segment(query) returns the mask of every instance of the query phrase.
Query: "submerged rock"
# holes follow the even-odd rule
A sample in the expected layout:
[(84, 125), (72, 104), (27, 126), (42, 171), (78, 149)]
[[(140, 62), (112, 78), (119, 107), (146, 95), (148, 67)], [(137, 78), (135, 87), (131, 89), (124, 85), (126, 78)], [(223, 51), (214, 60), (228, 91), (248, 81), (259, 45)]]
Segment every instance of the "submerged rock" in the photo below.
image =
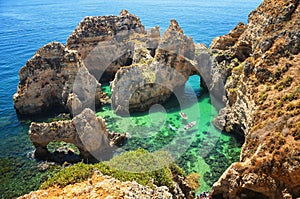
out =
[(73, 144), (77, 147), (80, 152), (80, 156), (85, 159), (91, 159), (106, 160), (112, 157), (114, 149), (122, 145), (126, 142), (127, 138), (127, 134), (109, 133), (106, 128), (105, 120), (99, 117), (96, 117), (95, 113), (90, 109), (86, 109), (71, 120), (67, 120), (48, 123), (38, 123), (32, 122), (30, 126), (29, 137), (36, 149), (34, 154), (36, 158), (41, 159), (47, 159), (52, 156), (47, 149), (47, 145), (51, 142), (55, 142), (62, 141)]
[(214, 40), (212, 47), (217, 57), (215, 65), (227, 75), (225, 88), (227, 100), (225, 108), (220, 111), (215, 123), (220, 129), (230, 132), (239, 133), (245, 135), (245, 142), (243, 146), (239, 162), (232, 164), (213, 187), (212, 196), (218, 198), (295, 198), (300, 197), (300, 130), (299, 126), (300, 118), (300, 91), (299, 87), (300, 77), (300, 53), (298, 34), (300, 30), (300, 8), (298, 0), (287, 1), (281, 0), (277, 1), (265, 0), (260, 6), (249, 15), (248, 23), (245, 27), (240, 25), (235, 29), (240, 33), (234, 38), (230, 33), (223, 39)]

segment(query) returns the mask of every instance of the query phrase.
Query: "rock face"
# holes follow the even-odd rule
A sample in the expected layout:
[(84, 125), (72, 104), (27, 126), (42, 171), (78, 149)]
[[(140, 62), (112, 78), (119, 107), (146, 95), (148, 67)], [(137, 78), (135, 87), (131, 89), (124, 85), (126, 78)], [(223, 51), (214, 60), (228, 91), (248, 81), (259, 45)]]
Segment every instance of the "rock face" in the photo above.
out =
[(77, 52), (76, 51), (67, 49), (64, 45), (56, 42), (53, 42), (46, 45), (36, 52), (36, 53), (26, 64), (20, 71), (20, 80), (17, 92), (13, 97), (14, 102), (14, 106), (17, 112), (24, 115), (30, 115), (44, 113), (50, 109), (54, 109), (69, 112), (80, 112), (86, 107), (94, 107), (100, 105), (100, 100), (104, 95), (100, 89), (100, 85), (94, 77), (89, 73)]
[(300, 53), (300, 14), (299, 0), (283, 1), (265, 0), (257, 9), (250, 14), (247, 25), (240, 24), (230, 33), (224, 37), (215, 39), (211, 46), (216, 58), (216, 67), (226, 75), (227, 79), (225, 87), (227, 100), (225, 108), (221, 110), (218, 117), (215, 121), (216, 126), (226, 131), (244, 134), (245, 140), (239, 162), (232, 164), (213, 187), (212, 194), (215, 198), (294, 198), (300, 197), (300, 114)]
[[(195, 46), (192, 39), (184, 35), (183, 31), (175, 20), (171, 20), (169, 28), (160, 39), (159, 27), (155, 27), (146, 32), (138, 17), (123, 10), (119, 16), (86, 17), (79, 24), (68, 39), (66, 47), (62, 44), (53, 42), (41, 48), (27, 63), (20, 71), (20, 81), (18, 90), (14, 97), (15, 108), (19, 114), (32, 115), (60, 108), (64, 112), (69, 112), (76, 116), (85, 108), (92, 108), (107, 100), (107, 96), (100, 91), (98, 80), (107, 82), (115, 78), (111, 85), (113, 106), (117, 113), (136, 111), (146, 111), (152, 104), (165, 102), (176, 89), (184, 85), (190, 75), (197, 74), (204, 78), (211, 66), (205, 62), (211, 56), (199, 45)], [(200, 84), (208, 88), (210, 85), (204, 82), (210, 80), (211, 76), (202, 79)], [(196, 53), (200, 49), (202, 53)], [(205, 56), (205, 61), (201, 60)]]
[(32, 122), (30, 126), (29, 134), (29, 138), (36, 148), (35, 153), (35, 157), (41, 159), (47, 159), (50, 155), (47, 149), (47, 145), (51, 142), (62, 141), (73, 144), (77, 147), (80, 152), (81, 157), (85, 159), (97, 158), (99, 160), (106, 160), (112, 157), (114, 148), (123, 145), (127, 139), (126, 134), (112, 134), (107, 131), (106, 128), (105, 120), (99, 117), (96, 117), (95, 113), (90, 109), (86, 109), (71, 120), (53, 122), (49, 123), (38, 123)]
[(103, 175), (99, 172), (95, 172), (93, 176), (84, 182), (66, 186), (62, 189), (57, 187), (52, 187), (46, 190), (40, 190), (32, 192), (23, 196), (19, 197), (19, 199), (47, 198), (60, 198), (58, 197), (67, 198), (83, 198), (81, 199), (90, 198), (123, 198), (132, 199), (136, 198), (151, 199), (172, 199), (172, 194), (168, 190), (168, 188), (163, 186), (159, 187), (151, 188), (147, 186), (143, 186), (134, 181), (132, 182), (122, 182), (114, 178), (107, 176)]
[[(114, 109), (117, 113), (128, 113), (132, 111), (147, 111), (152, 104), (165, 102), (169, 98), (176, 88), (183, 86), (189, 77), (191, 75), (197, 73), (193, 62), (195, 50), (195, 46), (192, 39), (183, 34), (183, 31), (175, 20), (171, 20), (169, 28), (164, 34), (155, 49), (156, 44), (151, 46), (155, 47), (149, 51), (147, 44), (152, 43), (146, 37), (144, 41), (141, 39), (135, 44), (133, 64), (127, 67), (120, 68), (116, 74), (115, 78), (111, 84), (112, 102)], [(152, 32), (157, 32), (154, 28)], [(146, 40), (146, 44), (142, 43)]]
[(106, 81), (112, 80), (115, 74), (120, 67), (129, 65), (132, 63), (133, 55), (133, 42), (129, 41), (131, 37), (136, 34), (146, 34), (145, 28), (141, 23), (139, 18), (125, 10), (122, 10), (119, 16), (110, 16), (86, 17), (81, 21), (73, 32), (69, 37), (67, 41), (67, 48), (78, 51), (89, 71), (97, 80)]

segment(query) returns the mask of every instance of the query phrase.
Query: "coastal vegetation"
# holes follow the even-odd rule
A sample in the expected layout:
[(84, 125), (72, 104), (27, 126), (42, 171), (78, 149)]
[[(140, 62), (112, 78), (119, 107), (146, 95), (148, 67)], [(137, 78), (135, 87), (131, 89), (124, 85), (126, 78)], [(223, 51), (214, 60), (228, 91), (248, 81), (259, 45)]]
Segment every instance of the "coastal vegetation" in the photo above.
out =
[[(86, 164), (81, 162), (65, 168), (56, 173), (43, 182), (40, 188), (42, 189), (46, 189), (52, 186), (66, 187), (65, 186), (86, 180), (92, 176), (95, 171), (100, 171), (102, 174), (111, 176), (121, 181), (135, 181), (142, 185), (148, 186), (152, 188), (155, 186), (166, 186), (171, 189), (174, 188), (173, 178), (180, 176), (185, 177), (185, 172), (178, 166), (174, 163), (166, 164), (171, 158), (169, 154), (165, 152), (160, 152), (150, 153), (143, 149), (138, 149), (135, 151), (126, 152), (113, 158), (109, 161), (96, 163), (97, 164)], [(199, 181), (198, 183), (199, 176), (195, 174), (191, 174), (187, 179), (187, 183), (189, 183), (193, 189), (199, 188)]]

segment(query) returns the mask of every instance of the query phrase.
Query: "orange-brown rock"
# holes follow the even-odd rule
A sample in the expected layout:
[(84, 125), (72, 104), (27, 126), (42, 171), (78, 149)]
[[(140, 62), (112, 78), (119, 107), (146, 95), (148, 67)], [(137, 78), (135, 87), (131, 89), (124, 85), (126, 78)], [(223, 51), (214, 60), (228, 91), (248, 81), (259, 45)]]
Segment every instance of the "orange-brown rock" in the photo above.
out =
[[(220, 111), (219, 116), (215, 122), (217, 126), (229, 132), (244, 133), (245, 139), (239, 162), (232, 164), (228, 169), (213, 186), (212, 195), (217, 198), (295, 198), (300, 197), (300, 83), (300, 11), (299, 0), (286, 1), (282, 0), (265, 0), (258, 8), (249, 15), (248, 23), (236, 41), (232, 42), (226, 40), (215, 40), (212, 46), (217, 57), (216, 62), (218, 67), (227, 73), (227, 80), (225, 85), (227, 101), (226, 107)], [(229, 33), (225, 38), (231, 38)]]
[(55, 187), (48, 188), (47, 190), (40, 190), (32, 192), (23, 196), (19, 197), (19, 199), (26, 199), (41, 198), (46, 199), (55, 198), (74, 199), (72, 198), (84, 199), (89, 198), (93, 199), (100, 198), (107, 199), (111, 198), (118, 199), (124, 198), (131, 199), (143, 198), (144, 199), (171, 199), (173, 198), (167, 187), (157, 187), (151, 188), (147, 186), (143, 186), (134, 181), (132, 182), (122, 182), (114, 178), (107, 176), (103, 175), (99, 172), (96, 171), (91, 178), (81, 183), (77, 183), (72, 185), (69, 185), (63, 188)]
[(235, 45), (241, 35), (245, 30), (246, 27), (241, 21), (237, 26), (226, 35), (224, 36), (216, 37), (212, 42), (210, 46), (211, 49), (227, 50), (231, 47)]

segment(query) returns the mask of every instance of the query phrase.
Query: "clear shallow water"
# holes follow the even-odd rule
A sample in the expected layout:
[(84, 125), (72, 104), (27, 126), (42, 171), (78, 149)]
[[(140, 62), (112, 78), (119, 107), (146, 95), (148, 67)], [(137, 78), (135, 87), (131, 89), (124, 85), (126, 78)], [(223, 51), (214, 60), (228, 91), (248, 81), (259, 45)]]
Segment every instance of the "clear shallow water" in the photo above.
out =
[[(62, 1), (26, 0), (4, 1), (0, 0), (0, 19), (1, 23), (0, 34), (0, 76), (1, 80), (0, 89), (0, 157), (1, 163), (0, 178), (0, 197), (17, 195), (21, 194), (37, 187), (42, 175), (37, 169), (35, 162), (26, 155), (34, 149), (27, 137), (29, 121), (19, 121), (13, 108), (12, 97), (16, 90), (18, 82), (18, 71), (35, 52), (42, 46), (51, 41), (65, 42), (68, 36), (82, 19), (88, 15), (107, 15), (112, 14), (117, 15), (123, 7), (140, 17), (143, 24), (148, 28), (159, 25), (163, 31), (168, 27), (170, 19), (176, 19), (187, 35), (192, 36), (195, 42), (209, 44), (214, 37), (228, 33), (239, 21), (246, 22), (247, 16), (251, 10), (258, 6), (261, 0), (242, 1), (236, 0), (217, 0), (209, 1), (201, 0), (183, 1), (179, 0), (167, 1), (162, 0), (158, 1), (148, 0), (100, 1), (91, 0), (77, 1), (66, 0)], [(215, 155), (206, 157), (198, 160), (192, 159), (197, 155), (196, 145), (201, 142), (201, 132), (206, 131), (200, 122), (198, 126), (200, 130), (193, 134), (195, 140), (186, 154), (178, 162), (188, 170), (204, 170), (205, 164), (215, 165), (210, 168), (218, 168), (216, 161), (219, 157)], [(209, 96), (200, 95), (198, 104), (203, 110), (208, 109), (211, 115), (201, 114), (201, 118), (207, 118), (207, 122), (211, 121), (212, 116), (215, 112), (209, 103)], [(217, 144), (219, 148), (211, 149), (212, 153), (221, 154), (230, 159), (239, 157), (230, 157), (226, 151), (231, 149), (222, 145), (229, 140), (234, 143), (229, 137), (221, 136)], [(168, 113), (167, 121), (172, 122), (174, 126), (179, 126), (178, 119), (178, 112)], [(212, 171), (207, 177), (217, 175)], [(163, 133), (168, 127), (168, 123), (165, 128), (160, 129)], [(128, 144), (132, 149), (136, 144)], [(109, 107), (105, 112), (109, 114)], [(194, 163), (199, 161), (199, 165)]]
[[(148, 150), (152, 152), (159, 150), (168, 150), (179, 165), (188, 173), (195, 172), (200, 174), (201, 191), (209, 190), (213, 182), (215, 182), (231, 163), (239, 160), (240, 148), (243, 140), (238, 140), (234, 137), (227, 134), (222, 133), (215, 128), (211, 121), (217, 116), (217, 111), (210, 101), (209, 94), (200, 87), (200, 78), (197, 76), (191, 76), (182, 93), (181, 100), (174, 96), (165, 104), (152, 106), (147, 113), (133, 114), (128, 117), (121, 117), (113, 113), (110, 106), (104, 106), (96, 113), (107, 121), (107, 128), (111, 131), (124, 133), (129, 132), (130, 138), (126, 145), (121, 148), (122, 152), (136, 149), (140, 147)], [(185, 125), (193, 121), (197, 122), (195, 126), (187, 130), (184, 129)], [(188, 117), (187, 121), (180, 116), (179, 112), (184, 112)], [(109, 92), (109, 86), (104, 86), (103, 90)], [(194, 94), (196, 97), (196, 102), (194, 102)]]

